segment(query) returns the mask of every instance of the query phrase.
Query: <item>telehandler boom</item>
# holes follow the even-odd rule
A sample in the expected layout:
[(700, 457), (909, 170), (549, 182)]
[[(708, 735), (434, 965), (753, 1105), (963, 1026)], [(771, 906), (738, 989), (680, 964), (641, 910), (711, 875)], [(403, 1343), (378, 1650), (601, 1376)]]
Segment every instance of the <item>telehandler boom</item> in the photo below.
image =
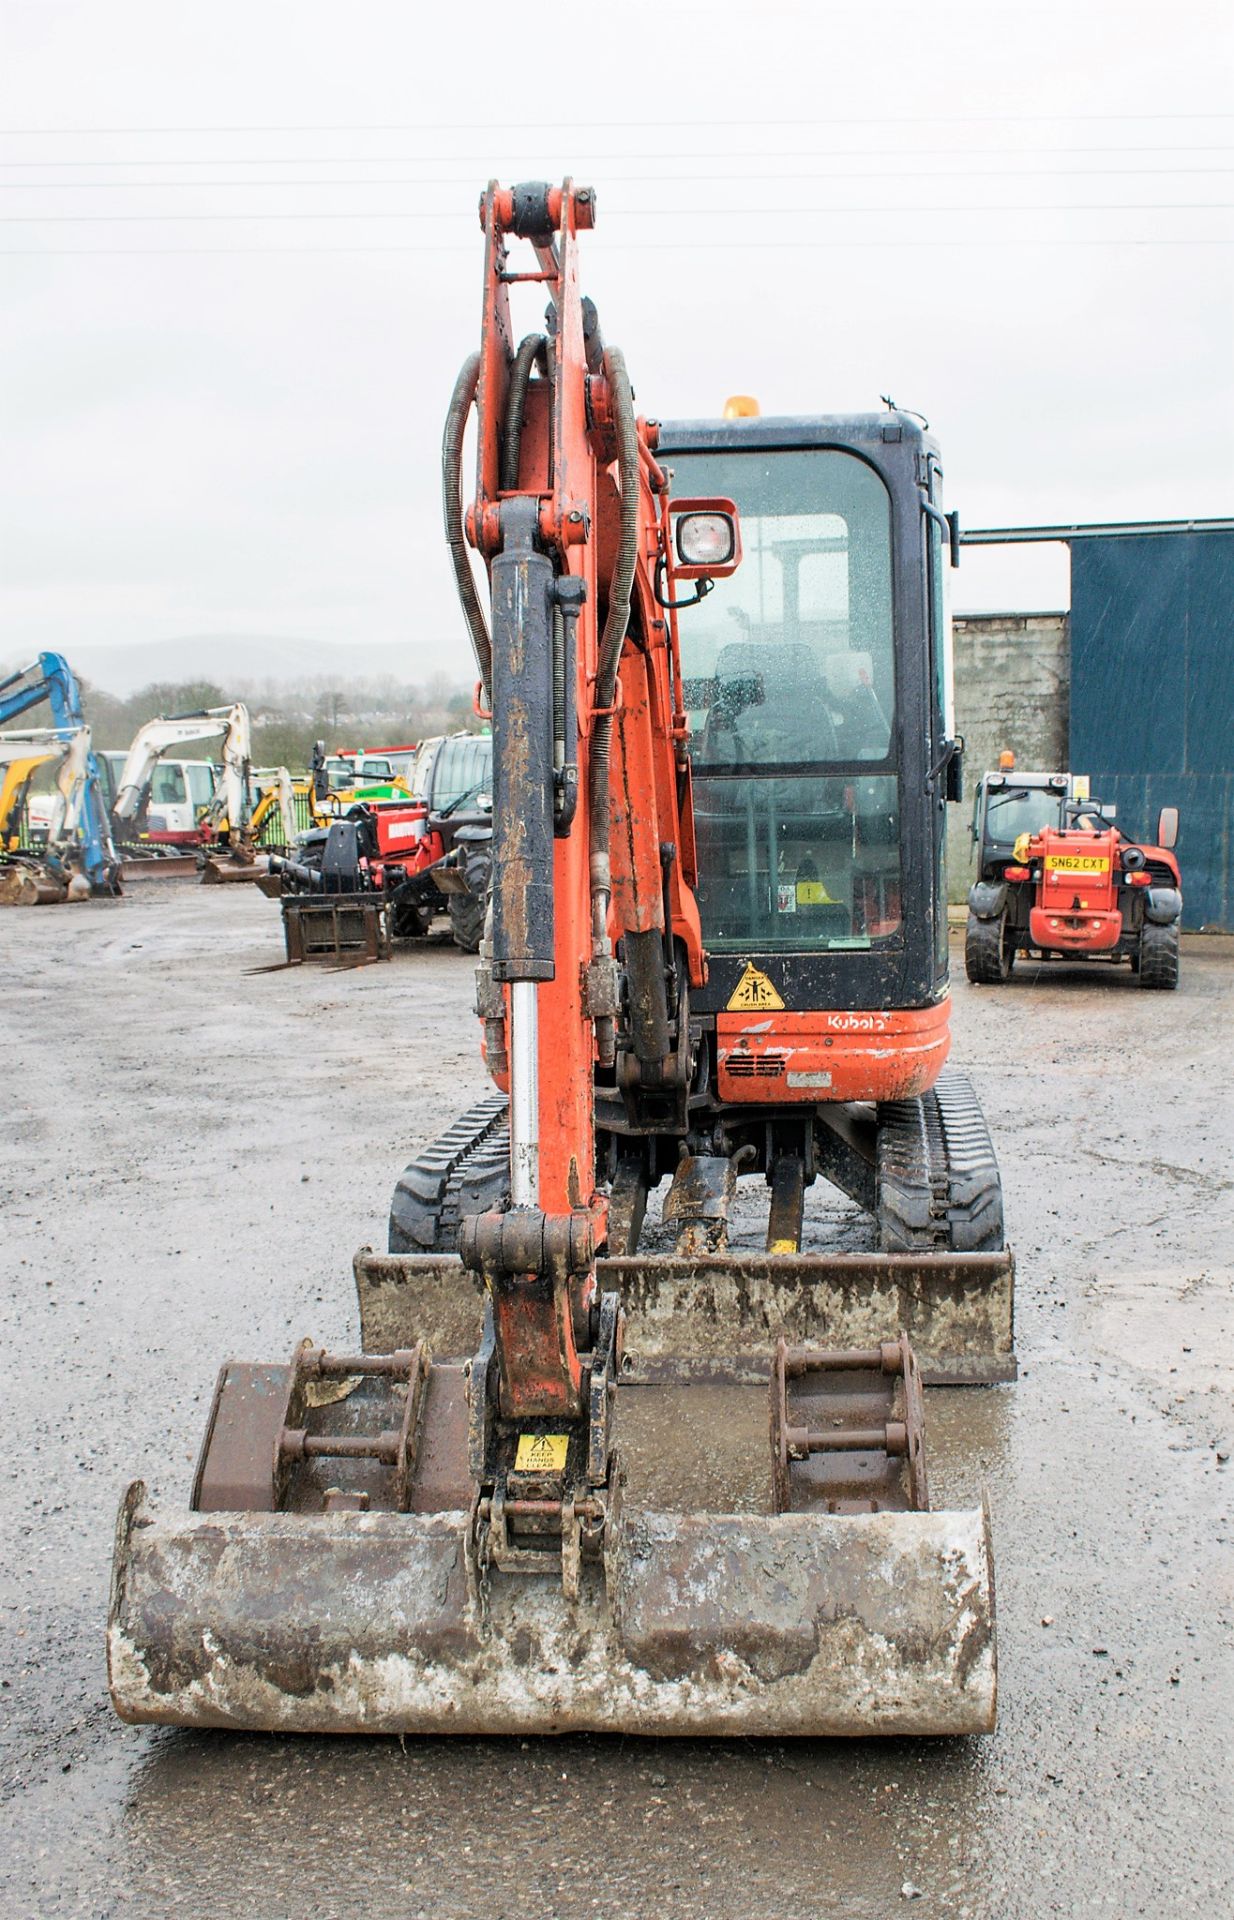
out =
[[(578, 287), (578, 238), (594, 221), (594, 195), (567, 182), (486, 190), (482, 338), (456, 385), (442, 448), (446, 531), (493, 727), (493, 886), (476, 992), (495, 1093), (407, 1172), (404, 1219), (423, 1252), (357, 1255), (362, 1351), (338, 1356), (303, 1342), (287, 1367), (228, 1363), (219, 1379), (188, 1512), (160, 1514), (136, 1482), (121, 1505), (108, 1639), (112, 1700), (130, 1720), (311, 1731), (835, 1734), (978, 1733), (994, 1724), (996, 1682), (991, 1551), (985, 1510), (931, 1511), (924, 1453), (921, 1376), (949, 1380), (1011, 1377), (1010, 1274), (989, 1140), (962, 1082), (934, 1091), (947, 1049), (945, 915), (937, 850), (954, 743), (945, 730), (937, 459), (908, 418), (750, 424), (736, 459), (711, 427), (675, 430), (677, 489), (655, 425), (637, 416), (626, 367)], [(803, 1188), (819, 1173), (850, 1183), (884, 1228), (878, 1252), (803, 1253)], [(767, 1251), (729, 1248), (729, 1213), (738, 1173), (757, 1167), (772, 1183)], [(648, 1190), (667, 1171), (672, 1254), (638, 1251)], [(687, 676), (677, 628), (737, 592)], [(529, 284), (549, 301), (546, 327), (515, 344), (511, 292)], [(463, 439), (473, 407), (479, 456), (475, 496), (460, 507)], [(842, 659), (791, 698), (802, 649)], [(487, 618), (469, 568), (468, 543), (484, 558), (492, 606)]]

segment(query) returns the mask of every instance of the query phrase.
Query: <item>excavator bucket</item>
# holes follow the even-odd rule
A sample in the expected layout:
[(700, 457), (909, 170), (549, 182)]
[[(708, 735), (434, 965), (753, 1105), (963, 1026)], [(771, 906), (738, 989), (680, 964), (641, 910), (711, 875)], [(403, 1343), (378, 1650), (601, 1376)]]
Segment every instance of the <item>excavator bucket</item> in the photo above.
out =
[(257, 856), (247, 849), (238, 849), (234, 851), (211, 851), (205, 855), (202, 864), (202, 884), (212, 885), (259, 882), (269, 870), (268, 858), (263, 855)]
[(160, 1514), (136, 1482), (121, 1503), (108, 1633), (109, 1680), (116, 1710), (128, 1721), (275, 1731), (508, 1734), (593, 1730), (665, 1735), (926, 1735), (982, 1733), (994, 1727), (996, 1688), (993, 1573), (985, 1509), (936, 1512), (928, 1508), (919, 1373), (905, 1337), (860, 1351), (776, 1346), (759, 1382), (717, 1374), (619, 1388), (619, 1460), (606, 1497), (560, 1501), (567, 1439), (531, 1422), (522, 1487), (477, 1500), (468, 1462), (469, 1363), (431, 1360), (425, 1344), (387, 1354), (329, 1355), (304, 1343), (287, 1366), (226, 1365), (220, 1377), (188, 1512)]

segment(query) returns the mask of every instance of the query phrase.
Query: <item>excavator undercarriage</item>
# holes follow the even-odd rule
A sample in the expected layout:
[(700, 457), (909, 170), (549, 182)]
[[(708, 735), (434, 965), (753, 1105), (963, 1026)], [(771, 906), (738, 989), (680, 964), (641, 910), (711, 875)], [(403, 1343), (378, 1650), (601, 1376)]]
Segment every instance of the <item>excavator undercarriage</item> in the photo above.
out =
[[(732, 442), (704, 422), (673, 430), (697, 491), (680, 487), (577, 280), (577, 237), (594, 223), (594, 195), (570, 184), (488, 189), (482, 347), (459, 376), (442, 449), (446, 534), (493, 729), (493, 880), (475, 1001), (494, 1092), (411, 1162), (393, 1200), (390, 1252), (357, 1255), (360, 1351), (335, 1355), (304, 1341), (286, 1364), (227, 1363), (220, 1375), (187, 1511), (162, 1513), (135, 1482), (120, 1509), (108, 1637), (112, 1699), (126, 1719), (230, 1728), (411, 1733), (970, 1734), (995, 1724), (996, 1662), (992, 1555), (985, 1503), (929, 1506), (923, 1388), (1013, 1379), (1012, 1274), (991, 1143), (967, 1080), (950, 1071), (942, 827), (958, 754), (945, 717), (937, 455), (908, 416), (739, 424)], [(701, 629), (697, 671), (684, 673), (678, 622), (745, 570), (750, 586)], [(545, 328), (515, 345), (509, 298), (522, 281), (550, 299)], [(863, 1210), (822, 1233), (808, 1197), (821, 1179)], [(463, 438), (476, 410), (476, 495), (460, 503)], [(470, 572), (468, 543), (489, 571), (491, 627)], [(752, 1224), (741, 1178), (763, 1178), (767, 1216)]]

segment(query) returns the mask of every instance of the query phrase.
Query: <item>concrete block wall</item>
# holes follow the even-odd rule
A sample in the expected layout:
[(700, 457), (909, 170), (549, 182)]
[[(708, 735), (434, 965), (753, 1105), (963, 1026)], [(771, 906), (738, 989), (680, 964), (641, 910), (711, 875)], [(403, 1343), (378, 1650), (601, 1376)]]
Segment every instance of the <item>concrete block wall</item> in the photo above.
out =
[(1068, 765), (1070, 670), (1069, 622), (1066, 613), (959, 615), (953, 621), (957, 726), (965, 741), (964, 803), (949, 809), (948, 848), (949, 899), (962, 903), (974, 872), (970, 834), (973, 792), (982, 773), (996, 766), (1000, 751), (1010, 747), (1025, 770), (1063, 770)]

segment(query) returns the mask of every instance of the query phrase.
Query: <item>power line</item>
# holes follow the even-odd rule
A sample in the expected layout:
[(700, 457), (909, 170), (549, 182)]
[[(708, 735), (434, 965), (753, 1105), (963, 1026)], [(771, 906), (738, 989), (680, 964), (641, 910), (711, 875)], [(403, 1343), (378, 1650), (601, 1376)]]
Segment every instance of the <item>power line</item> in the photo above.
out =
[[(540, 123), (487, 120), (479, 122), (419, 123), (368, 123), (201, 126), (197, 125), (165, 126), (28, 127), (0, 128), (2, 137), (92, 137), (131, 134), (135, 135), (327, 133), (363, 134), (405, 132), (421, 134), (475, 132), (487, 134), (517, 132), (542, 133)], [(802, 118), (741, 119), (742, 127), (817, 127), (821, 125), (960, 124), (1075, 124), (1150, 121), (1234, 120), (1234, 112), (1185, 109), (1180, 111), (1020, 114), (907, 115), (899, 112), (882, 116), (814, 116)], [(663, 131), (663, 118), (643, 121), (585, 119), (555, 122), (556, 130), (570, 126), (607, 131)], [(732, 129), (731, 119), (702, 119), (676, 123), (683, 134), (710, 128)]]
[[(267, 188), (308, 187), (337, 187), (351, 190), (377, 186), (449, 187), (470, 184), (470, 178), (423, 179), (406, 175), (347, 180), (336, 178), (249, 180), (194, 180), (55, 182), (0, 182), (0, 191), (91, 191), (243, 189), (255, 193)], [(909, 169), (882, 169), (866, 173), (786, 173), (773, 174), (719, 173), (605, 176), (605, 184), (670, 185), (706, 182), (776, 184), (786, 181), (822, 181), (971, 178), (971, 168), (924, 169), (916, 167)], [(1082, 180), (1105, 177), (1152, 178), (1226, 176), (1234, 173), (1234, 167), (1184, 167), (1167, 168), (981, 168), (981, 178), (1071, 178)]]
[[(667, 242), (607, 242), (606, 252), (710, 252), (775, 251), (786, 253), (871, 249), (900, 251), (907, 248), (988, 253), (992, 249), (1053, 251), (1062, 248), (1112, 248), (1135, 249), (1178, 248), (1234, 248), (1234, 238), (1171, 238), (1150, 236), (1011, 239), (984, 239), (976, 241), (940, 236), (927, 239), (845, 239), (774, 241), (736, 239), (720, 241), (687, 240)], [(429, 243), (334, 246), (268, 246), (208, 248), (0, 248), (0, 257), (57, 258), (269, 257), (273, 256), (402, 255), (475, 254), (474, 247), (461, 243)]]
[[(246, 166), (344, 164), (361, 166), (387, 164), (459, 164), (468, 159), (467, 154), (256, 156), (240, 158), (216, 154), (207, 157), (179, 158), (171, 156), (124, 159), (15, 160), (0, 158), (0, 169), (24, 169), (168, 166)], [(822, 159), (951, 155), (985, 156), (1022, 153), (1031, 158), (1039, 149), (1012, 145), (909, 148), (903, 146), (865, 149), (846, 147), (792, 151), (737, 153), (731, 147), (715, 152), (673, 150), (605, 155), (588, 152), (589, 161), (606, 164), (610, 161), (732, 160), (789, 161)], [(1055, 154), (1109, 154), (1224, 153), (1234, 151), (1229, 142), (1183, 145), (1173, 143), (1164, 145), (1051, 146), (1048, 151)], [(465, 185), (474, 181), (478, 192), (491, 161), (491, 151), (476, 157), (474, 174), (448, 177)], [(508, 152), (502, 157), (507, 160), (515, 156)]]
[[(728, 207), (688, 208), (607, 209), (605, 219), (646, 219), (664, 214), (697, 216), (701, 212), (712, 218), (777, 217), (816, 217), (920, 214), (977, 214), (1107, 212), (1221, 211), (1234, 210), (1234, 203), (1211, 202), (1153, 203), (992, 203), (988, 205), (966, 205), (931, 201), (902, 205), (883, 205), (760, 209)], [(316, 210), (271, 212), (0, 215), (0, 224), (95, 224), (302, 221), (439, 220), (458, 218), (454, 210), (383, 210), (365, 211)]]

